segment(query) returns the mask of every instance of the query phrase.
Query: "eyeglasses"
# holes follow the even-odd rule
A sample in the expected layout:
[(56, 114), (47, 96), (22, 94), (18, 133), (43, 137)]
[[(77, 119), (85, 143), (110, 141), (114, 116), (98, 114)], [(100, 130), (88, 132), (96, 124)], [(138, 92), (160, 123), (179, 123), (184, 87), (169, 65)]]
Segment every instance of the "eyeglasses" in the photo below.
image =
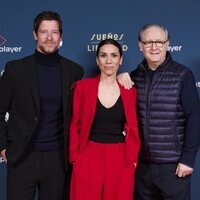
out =
[(155, 46), (159, 48), (163, 47), (163, 45), (167, 42), (169, 41), (167, 40), (165, 41), (141, 41), (141, 43), (143, 43), (146, 48), (149, 48), (153, 46), (153, 44), (157, 45)]

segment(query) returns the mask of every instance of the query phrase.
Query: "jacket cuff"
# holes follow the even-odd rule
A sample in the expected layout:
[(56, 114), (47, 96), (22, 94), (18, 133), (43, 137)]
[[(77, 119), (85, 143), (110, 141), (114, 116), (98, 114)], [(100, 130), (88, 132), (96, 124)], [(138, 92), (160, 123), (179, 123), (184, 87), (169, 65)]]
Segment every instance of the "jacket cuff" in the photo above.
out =
[(182, 154), (179, 162), (189, 167), (194, 168), (196, 153), (197, 152), (186, 152), (184, 150)]
[(0, 152), (5, 149), (7, 148), (6, 145), (6, 143), (4, 142), (0, 142)]

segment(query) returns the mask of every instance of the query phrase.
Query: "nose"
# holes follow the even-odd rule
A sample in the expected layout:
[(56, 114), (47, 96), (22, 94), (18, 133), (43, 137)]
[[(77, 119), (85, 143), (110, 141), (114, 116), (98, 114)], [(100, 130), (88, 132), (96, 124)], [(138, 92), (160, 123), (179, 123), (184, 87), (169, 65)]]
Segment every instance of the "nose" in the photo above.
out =
[(106, 60), (107, 63), (111, 63), (111, 57), (109, 55)]
[(153, 42), (151, 48), (153, 49), (157, 49), (157, 46), (155, 42)]
[(52, 39), (52, 37), (51, 33), (48, 33), (47, 35), (47, 39), (50, 40)]

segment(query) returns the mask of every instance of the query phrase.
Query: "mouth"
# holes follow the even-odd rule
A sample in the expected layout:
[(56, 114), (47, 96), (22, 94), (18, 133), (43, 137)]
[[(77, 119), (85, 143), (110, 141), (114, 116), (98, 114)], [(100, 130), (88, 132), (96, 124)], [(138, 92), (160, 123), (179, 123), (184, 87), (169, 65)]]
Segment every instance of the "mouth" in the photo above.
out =
[(49, 41), (47, 41), (42, 43), (45, 45), (55, 45), (55, 42)]
[(51, 46), (55, 45), (56, 44), (50, 43), (45, 43), (43, 44)]
[(105, 66), (104, 68), (109, 70), (114, 68), (112, 67), (114, 66)]
[(161, 53), (159, 52), (152, 52), (149, 54), (154, 55), (159, 55)]

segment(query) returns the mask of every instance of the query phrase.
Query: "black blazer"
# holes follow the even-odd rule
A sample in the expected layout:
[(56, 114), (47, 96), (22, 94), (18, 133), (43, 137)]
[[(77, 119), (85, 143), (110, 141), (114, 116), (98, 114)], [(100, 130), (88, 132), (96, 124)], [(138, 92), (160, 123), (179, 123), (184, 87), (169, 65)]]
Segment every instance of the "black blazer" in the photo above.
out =
[[(38, 80), (36, 68), (36, 63), (34, 53), (33, 55), (17, 60), (11, 61), (6, 64), (5, 70), (0, 80), (0, 151), (6, 148), (6, 155), (9, 163), (14, 164), (20, 157), (29, 143), (29, 141), (37, 126), (40, 111), (39, 92)], [(80, 79), (83, 75), (83, 71), (82, 67), (75, 63), (61, 56), (60, 55), (60, 60), (62, 77), (63, 99), (63, 110), (64, 118), (63, 124), (64, 128), (65, 144), (68, 144), (68, 134), (70, 115), (71, 115), (72, 101), (73, 92), (72, 87), (73, 83)], [(5, 115), (7, 111), (9, 114), (9, 120), (5, 123)], [(65, 150), (69, 151), (67, 146), (66, 146)], [(66, 156), (69, 152), (65, 152)]]

